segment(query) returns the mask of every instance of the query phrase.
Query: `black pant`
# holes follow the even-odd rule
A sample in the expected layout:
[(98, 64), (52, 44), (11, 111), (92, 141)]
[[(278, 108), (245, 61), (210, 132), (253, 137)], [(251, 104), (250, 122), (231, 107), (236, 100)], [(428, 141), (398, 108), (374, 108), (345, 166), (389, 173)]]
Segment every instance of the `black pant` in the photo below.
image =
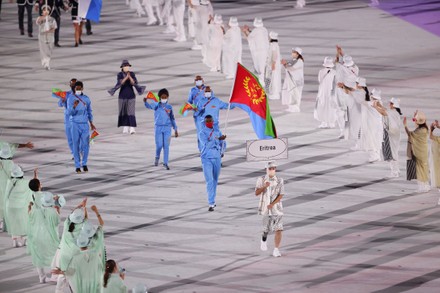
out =
[(88, 33), (92, 32), (92, 28), (91, 21), (89, 20), (87, 20), (86, 23), (85, 27), (86, 25), (86, 30)]
[(57, 24), (57, 28), (54, 33), (54, 43), (57, 44), (58, 44), (59, 40), (60, 24), (61, 24), (60, 20), (60, 16), (58, 15), (52, 15), (52, 16), (55, 20)]
[(28, 33), (32, 33), (33, 32), (32, 13), (33, 5), (25, 4), (23, 5), (18, 5), (18, 9), (19, 27), (20, 31), (24, 31), (24, 17), (25, 9), (27, 12), (27, 23)]

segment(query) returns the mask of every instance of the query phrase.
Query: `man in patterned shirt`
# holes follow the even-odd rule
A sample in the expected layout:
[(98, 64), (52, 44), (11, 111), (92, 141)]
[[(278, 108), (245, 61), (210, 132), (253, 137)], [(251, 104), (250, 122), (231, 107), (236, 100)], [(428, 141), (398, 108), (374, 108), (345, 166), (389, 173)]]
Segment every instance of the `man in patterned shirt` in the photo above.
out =
[(259, 177), (256, 184), (255, 195), (260, 197), (259, 210), (259, 214), (263, 215), (263, 233), (260, 247), (262, 251), (267, 251), (267, 236), (270, 231), (275, 232), (273, 256), (277, 258), (281, 256), (279, 249), (281, 241), (283, 228), (283, 209), (281, 200), (284, 195), (284, 183), (283, 179), (276, 176), (276, 163), (273, 161), (269, 161), (266, 165), (266, 175)]

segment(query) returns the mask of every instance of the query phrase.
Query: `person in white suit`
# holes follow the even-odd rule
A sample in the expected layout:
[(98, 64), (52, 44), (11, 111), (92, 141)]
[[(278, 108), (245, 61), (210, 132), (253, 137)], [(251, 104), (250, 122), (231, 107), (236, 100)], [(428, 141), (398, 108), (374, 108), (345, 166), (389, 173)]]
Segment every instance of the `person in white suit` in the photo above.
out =
[(267, 30), (264, 26), (262, 18), (255, 18), (253, 24), (254, 28), (252, 31), (248, 26), (244, 26), (242, 29), (248, 41), (251, 54), (255, 71), (259, 79), (260, 83), (264, 86), (264, 72), (266, 64), (267, 56), (269, 48), (269, 35)]
[(235, 77), (236, 70), (237, 64), (242, 62), (242, 39), (241, 32), (238, 21), (236, 17), (231, 17), (229, 21), (229, 29), (225, 33), (223, 40), (222, 57), (222, 70), (225, 75), (227, 79), (231, 79)]
[(281, 66), (280, 49), (278, 43), (278, 33), (271, 31), (269, 34), (269, 42), (270, 42), (269, 46), (268, 55), (266, 63), (265, 74), (265, 78), (266, 90), (269, 95), (269, 99), (280, 99), (281, 93)]
[(156, 24), (158, 20), (159, 21), (159, 25), (163, 25), (163, 22), (161, 9), (161, 5), (165, 1), (161, 0), (144, 0), (143, 3), (144, 6), (146, 11), (148, 20), (147, 25), (151, 25)]
[(172, 0), (172, 6), (173, 4), (172, 11), (173, 15), (175, 24), (176, 24), (176, 36), (173, 40), (177, 42), (182, 42), (186, 41), (186, 36), (184, 22), (185, 4), (185, 0)]

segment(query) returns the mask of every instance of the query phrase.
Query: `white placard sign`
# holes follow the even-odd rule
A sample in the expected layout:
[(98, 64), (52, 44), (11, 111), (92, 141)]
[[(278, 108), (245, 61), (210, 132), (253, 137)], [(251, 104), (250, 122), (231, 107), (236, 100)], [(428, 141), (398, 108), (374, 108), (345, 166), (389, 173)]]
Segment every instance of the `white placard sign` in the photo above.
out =
[(281, 159), (288, 159), (288, 138), (277, 138), (275, 139), (271, 139), (257, 140), (247, 141), (247, 145), (246, 156), (247, 161), (263, 161)]

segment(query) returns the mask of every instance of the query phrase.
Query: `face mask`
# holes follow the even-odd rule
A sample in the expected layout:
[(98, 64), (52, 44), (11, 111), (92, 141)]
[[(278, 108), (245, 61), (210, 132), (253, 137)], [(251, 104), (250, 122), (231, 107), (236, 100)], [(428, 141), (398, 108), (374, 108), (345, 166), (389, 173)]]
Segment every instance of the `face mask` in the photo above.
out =
[(128, 72), (130, 68), (129, 66), (124, 66), (123, 69), (124, 72)]
[(267, 174), (270, 178), (271, 177), (275, 176), (276, 170), (267, 170)]
[(76, 90), (75, 93), (77, 95), (81, 95), (82, 93), (82, 91), (80, 90)]
[(196, 86), (202, 86), (203, 84), (203, 80), (196, 80), (195, 82)]
[(168, 99), (161, 99), (161, 103), (165, 103), (164, 104), (168, 102)]
[(205, 97), (207, 98), (211, 98), (211, 92), (205, 92)]
[(207, 122), (205, 123), (206, 127), (207, 127), (212, 129), (214, 124), (214, 122)]

